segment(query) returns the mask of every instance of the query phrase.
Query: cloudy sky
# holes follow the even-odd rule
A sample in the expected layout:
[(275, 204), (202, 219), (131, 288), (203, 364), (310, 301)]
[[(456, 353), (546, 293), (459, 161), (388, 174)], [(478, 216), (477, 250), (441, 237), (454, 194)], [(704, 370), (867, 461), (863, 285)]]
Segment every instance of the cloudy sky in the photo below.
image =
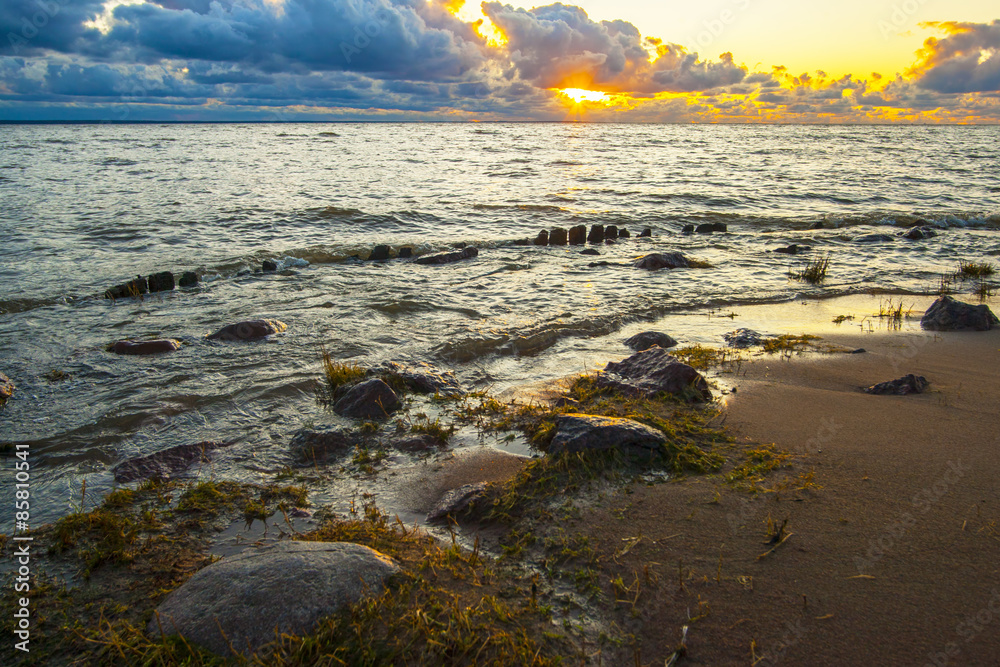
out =
[(794, 0), (581, 0), (581, 4), (528, 5), (456, 0), (2, 0), (0, 7), (0, 120), (573, 120), (663, 122), (851, 122), (1000, 123), (1000, 12), (994, 0), (841, 0), (819, 4)]

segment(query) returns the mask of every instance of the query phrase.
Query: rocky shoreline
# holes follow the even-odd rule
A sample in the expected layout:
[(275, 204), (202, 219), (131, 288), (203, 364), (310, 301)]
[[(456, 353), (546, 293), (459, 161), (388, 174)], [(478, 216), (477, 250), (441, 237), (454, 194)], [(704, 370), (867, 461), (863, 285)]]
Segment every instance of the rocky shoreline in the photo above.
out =
[[(504, 403), (486, 393), (465, 390), (453, 375), (426, 365), (417, 367), (391, 363), (366, 369), (324, 356), (325, 375), (316, 398), (352, 423), (352, 429), (300, 429), (289, 441), (303, 468), (287, 473), (294, 479), (309, 470), (346, 470), (346, 460), (364, 470), (377, 471), (381, 451), (396, 450), (418, 456), (445, 449), (457, 425), (527, 438), (538, 455), (507, 481), (462, 485), (446, 491), (424, 521), (476, 540), (472, 549), (437, 544), (421, 530), (394, 526), (371, 500), (356, 517), (317, 513), (314, 525), (302, 533), (288, 516), (312, 517), (304, 487), (225, 486), (209, 482), (185, 485), (173, 479), (232, 443), (206, 442), (184, 445), (120, 463), (113, 472), (118, 483), (140, 485), (113, 492), (98, 509), (77, 513), (32, 534), (47, 550), (52, 573), (70, 573), (55, 598), (46, 593), (37, 598), (35, 613), (77, 613), (68, 591), (85, 589), (110, 601), (107, 591), (166, 557), (153, 542), (196, 526), (181, 555), (173, 553), (167, 580), (123, 618), (127, 640), (110, 640), (100, 627), (85, 630), (95, 642), (139, 655), (151, 651), (170, 657), (244, 654), (254, 660), (296, 660), (312, 641), (342, 641), (345, 626), (329, 626), (329, 618), (354, 619), (366, 605), (394, 605), (402, 624), (417, 594), (445, 595), (417, 574), (431, 562), (459, 567), (461, 595), (476, 597), (468, 582), (488, 575), (499, 589), (509, 589), (523, 616), (518, 635), (488, 655), (498, 664), (532, 650), (553, 660), (575, 654), (573, 644), (593, 642), (615, 619), (597, 585), (602, 569), (592, 562), (581, 584), (579, 550), (559, 544), (562, 529), (553, 521), (560, 511), (571, 512), (576, 502), (637, 479), (666, 479), (721, 474), (736, 488), (756, 489), (767, 482), (769, 472), (786, 467), (787, 456), (752, 443), (738, 446), (711, 422), (715, 414), (701, 407), (717, 399), (703, 370), (734, 363), (737, 358), (696, 346), (678, 347), (677, 341), (665, 332), (645, 331), (622, 342), (635, 353), (597, 372), (576, 378), (568, 389), (544, 404)], [(272, 520), (282, 513), (291, 539), (204, 567), (210, 532), (241, 515), (249, 523)], [(990, 330), (1000, 324), (988, 307), (962, 303), (944, 295), (929, 308), (920, 324), (928, 331)], [(275, 319), (257, 319), (230, 324), (206, 336), (206, 340), (242, 344), (287, 332), (288, 326)], [(809, 336), (794, 340), (743, 329), (725, 335), (731, 349), (786, 353), (809, 345)], [(113, 342), (109, 353), (139, 355), (177, 352), (182, 346), (174, 339)], [(927, 379), (913, 375), (860, 390), (901, 395), (925, 391)], [(691, 265), (680, 253), (653, 253), (636, 260), (635, 267), (654, 271)], [(476, 258), (474, 247), (455, 252), (417, 257), (413, 262), (433, 265)], [(46, 649), (55, 660), (69, 657), (52, 627), (42, 630)], [(428, 652), (436, 640), (427, 628), (408, 627), (404, 635)], [(283, 608), (274, 606), (309, 571), (310, 586)], [(560, 632), (547, 630), (559, 605), (571, 620)], [(377, 631), (377, 651), (395, 645), (399, 656), (414, 656)], [(609, 656), (624, 656), (619, 645), (598, 642)], [(451, 418), (450, 424), (420, 416), (423, 409)], [(14, 383), (0, 375), (5, 400), (14, 394)], [(481, 632), (493, 634), (497, 619), (481, 620)], [(183, 651), (171, 636), (177, 631), (186, 638)], [(144, 286), (174, 284), (151, 276)], [(297, 638), (273, 642), (275, 630)], [(260, 586), (233, 587), (235, 581), (256, 581)], [(445, 623), (450, 614), (443, 609), (436, 622)], [(298, 603), (307, 593), (315, 604)]]

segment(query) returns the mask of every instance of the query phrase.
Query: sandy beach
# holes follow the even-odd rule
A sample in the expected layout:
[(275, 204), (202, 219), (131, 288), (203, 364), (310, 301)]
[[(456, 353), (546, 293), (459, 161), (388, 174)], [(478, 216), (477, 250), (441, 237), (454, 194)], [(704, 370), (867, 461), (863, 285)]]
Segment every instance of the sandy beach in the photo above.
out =
[[(1000, 393), (1000, 336), (999, 332), (936, 334), (912, 331), (871, 333), (831, 333), (820, 342), (867, 351), (856, 354), (807, 353), (786, 358), (758, 357), (741, 364), (739, 377), (726, 379), (737, 387), (718, 419), (740, 440), (773, 443), (795, 455), (791, 469), (771, 473), (779, 490), (752, 497), (708, 478), (691, 478), (677, 484), (636, 485), (584, 520), (601, 553), (613, 553), (641, 534), (642, 539), (612, 565), (626, 581), (645, 581), (644, 568), (650, 567), (660, 579), (639, 596), (629, 630), (641, 638), (641, 664), (661, 664), (681, 639), (681, 626), (688, 625), (686, 665), (786, 664), (791, 665), (1000, 665), (1000, 418), (995, 410)], [(909, 396), (871, 396), (858, 388), (907, 374), (923, 375), (932, 383), (927, 393)], [(787, 519), (788, 538), (766, 557), (769, 518), (779, 525)], [(816, 487), (800, 488), (810, 471)]]

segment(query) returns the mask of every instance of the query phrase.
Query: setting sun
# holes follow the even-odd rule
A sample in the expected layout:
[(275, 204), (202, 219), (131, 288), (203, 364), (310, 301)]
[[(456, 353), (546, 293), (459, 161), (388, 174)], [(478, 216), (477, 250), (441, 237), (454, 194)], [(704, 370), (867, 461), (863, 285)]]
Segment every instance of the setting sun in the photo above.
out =
[(578, 104), (585, 102), (607, 102), (611, 99), (608, 94), (601, 92), (575, 88), (568, 88), (559, 90), (559, 93), (571, 99)]

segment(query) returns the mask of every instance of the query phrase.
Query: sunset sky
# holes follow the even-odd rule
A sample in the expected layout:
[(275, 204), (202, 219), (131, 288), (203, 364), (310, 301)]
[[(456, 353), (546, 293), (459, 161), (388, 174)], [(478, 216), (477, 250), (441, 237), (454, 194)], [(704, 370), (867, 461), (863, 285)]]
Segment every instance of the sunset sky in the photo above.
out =
[(3, 0), (0, 15), (0, 120), (583, 120), (637, 122), (1000, 122), (1000, 10), (988, 0), (841, 0), (835, 3), (807, 3), (788, 0), (582, 0), (579, 5), (427, 0)]

